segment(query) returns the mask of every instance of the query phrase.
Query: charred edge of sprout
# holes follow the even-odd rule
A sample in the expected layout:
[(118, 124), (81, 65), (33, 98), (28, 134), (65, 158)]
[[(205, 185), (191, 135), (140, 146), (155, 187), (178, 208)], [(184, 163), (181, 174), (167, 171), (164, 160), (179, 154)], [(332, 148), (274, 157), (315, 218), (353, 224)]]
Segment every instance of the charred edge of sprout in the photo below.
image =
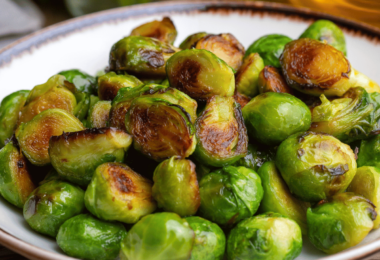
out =
[(111, 131), (119, 131), (124, 133), (125, 132), (121, 130), (113, 127), (104, 127), (102, 128), (96, 128), (86, 129), (81, 131), (73, 132), (62, 132), (64, 133), (60, 136), (53, 136), (49, 139), (53, 142), (56, 142), (62, 139), (66, 140), (66, 141), (80, 138), (85, 135), (88, 136), (95, 136), (101, 134), (105, 134)]

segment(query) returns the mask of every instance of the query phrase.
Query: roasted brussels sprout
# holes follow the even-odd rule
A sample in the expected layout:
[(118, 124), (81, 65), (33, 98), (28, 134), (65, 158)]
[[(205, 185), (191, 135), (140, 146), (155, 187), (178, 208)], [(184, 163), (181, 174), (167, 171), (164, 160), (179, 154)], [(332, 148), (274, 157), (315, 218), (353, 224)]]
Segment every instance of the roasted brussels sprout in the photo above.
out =
[(76, 92), (75, 95), (77, 102), (77, 104), (74, 110), (73, 114), (81, 121), (86, 119), (90, 108), (91, 99), (91, 95), (87, 93), (83, 92)]
[(0, 194), (9, 202), (17, 207), (22, 208), (27, 198), (30, 194), (35, 188), (27, 168), (27, 162), (25, 158), (21, 152), (14, 146), (12, 142), (8, 142), (0, 151)]
[(256, 172), (251, 169), (240, 167), (227, 166), (222, 169), (215, 171), (204, 176), (199, 183), (200, 188), (201, 204), (199, 210), (199, 215), (220, 225), (231, 226), (243, 219), (253, 216), (257, 210), (263, 197), (263, 190), (260, 178)]
[(194, 163), (189, 160), (183, 159), (177, 156), (174, 156), (164, 161), (159, 164), (154, 173), (153, 178), (154, 184), (152, 189), (153, 197), (158, 203), (158, 207), (162, 208), (167, 211), (176, 213), (183, 217), (193, 215), (197, 212), (200, 204), (199, 188)]
[(7, 139), (9, 139), (13, 135), (16, 128), (19, 117), (19, 113), (24, 105), (29, 94), (29, 90), (20, 90), (9, 95), (4, 98), (0, 104), (0, 148), (4, 146)]
[(242, 107), (240, 108), (244, 108), (244, 106), (248, 104), (251, 99), (251, 98), (247, 96), (240, 93), (235, 89), (235, 93), (233, 97), (238, 104)]
[(106, 127), (108, 124), (110, 115), (110, 111), (112, 106), (110, 101), (99, 101), (93, 105), (89, 111), (88, 120), (87, 118), (89, 128), (99, 128)]
[(62, 71), (57, 74), (62, 75), (66, 78), (67, 82), (68, 81), (74, 85), (78, 91), (87, 93), (92, 94), (97, 94), (97, 90), (96, 79), (92, 76), (84, 72), (77, 69), (72, 69), (70, 70)]
[(121, 224), (102, 221), (95, 218), (88, 214), (81, 214), (66, 221), (60, 228), (57, 237), (57, 245), (69, 256), (87, 260), (96, 260), (100, 259), (105, 260), (112, 260), (116, 258), (120, 251), (120, 245), (126, 234), (125, 227)]
[(206, 50), (189, 49), (191, 50), (184, 50), (177, 53), (168, 60), (166, 68), (167, 76), (171, 86), (180, 90), (197, 100), (202, 100), (204, 101), (213, 96), (216, 95), (228, 97), (233, 96), (235, 89), (234, 71), (227, 64), (227, 63), (220, 59), (214, 54)]
[(165, 17), (160, 21), (154, 20), (154, 21), (146, 23), (137, 27), (132, 30), (131, 35), (149, 37), (157, 39), (162, 42), (164, 42), (173, 45), (175, 40), (177, 36), (177, 31), (172, 21), (169, 17)]
[(235, 84), (237, 91), (246, 96), (253, 97), (259, 94), (258, 84), (258, 80), (260, 72), (264, 69), (264, 62), (258, 53), (252, 53), (244, 58), (242, 66), (240, 67), (235, 76)]
[(279, 58), (283, 51), (286, 44), (292, 41), (292, 39), (284, 35), (274, 34), (270, 34), (260, 38), (250, 45), (245, 54), (245, 58), (252, 53), (258, 53), (264, 61), (264, 66), (270, 65), (279, 68), (281, 67), (279, 60)]
[(52, 164), (62, 178), (66, 179), (73, 183), (84, 186), (89, 184), (96, 168), (100, 165), (107, 162), (123, 162), (125, 153), (132, 142), (132, 137), (123, 131), (115, 128), (95, 128), (77, 132), (65, 133), (50, 138), (49, 147), (49, 153)]
[(204, 32), (198, 32), (200, 33), (196, 33), (189, 36), (180, 44), (179, 48), (183, 50), (188, 49), (190, 49), (194, 47), (194, 43), (195, 44), (202, 38), (208, 35), (208, 33)]
[(366, 140), (362, 140), (360, 146), (360, 147), (358, 155), (357, 164), (358, 167), (367, 166), (373, 166), (379, 168), (380, 168), (380, 135), (378, 135)]
[(188, 223), (185, 219), (181, 219), (180, 216), (174, 213), (165, 213), (152, 214), (144, 217), (134, 225), (122, 242), (120, 254), (121, 260), (126, 260), (130, 259), (137, 260), (159, 260), (164, 259), (187, 260), (190, 256), (194, 241), (194, 232), (190, 227)]
[(48, 151), (49, 145), (49, 141), (52, 136), (58, 136), (65, 132), (72, 132), (84, 130), (82, 123), (75, 117), (67, 111), (60, 109), (48, 109), (35, 116), (32, 120), (26, 123), (22, 123), (16, 131), (16, 136), (22, 151), (28, 160), (33, 164), (39, 166), (50, 164), (50, 159)]
[(55, 238), (61, 225), (67, 220), (81, 213), (84, 209), (84, 191), (80, 188), (66, 182), (57, 180), (53, 180), (46, 183), (34, 190), (30, 195), (25, 203), (23, 210), (23, 214), (26, 221), (32, 229), (38, 232)]
[(293, 92), (291, 88), (286, 84), (285, 80), (278, 69), (272, 66), (265, 66), (263, 70), (260, 72), (257, 83), (257, 87), (260, 93), (270, 92), (274, 92), (285, 93), (293, 94)]
[(59, 175), (57, 171), (53, 168), (47, 173), (47, 174), (42, 181), (39, 182), (39, 184), (40, 186), (50, 181), (55, 180), (62, 180), (62, 179)]
[(224, 233), (222, 229), (218, 225), (200, 217), (194, 216), (185, 218), (193, 230), (195, 234), (195, 238), (193, 248), (191, 252), (191, 256), (189, 260), (223, 260), (224, 252), (225, 252), (226, 238)]
[(285, 93), (268, 92), (259, 95), (252, 99), (242, 110), (243, 117), (250, 137), (264, 144), (271, 145), (276, 145), (280, 143), (292, 134), (308, 130), (311, 124), (311, 113), (307, 105), (297, 98), (289, 94)]
[(139, 97), (133, 101), (125, 117), (125, 125), (128, 133), (133, 136), (134, 148), (149, 157), (157, 161), (161, 161), (176, 155), (186, 158), (192, 154), (195, 149), (196, 144), (196, 140), (194, 128), (186, 111), (180, 106), (171, 103), (162, 99), (145, 97)]
[(170, 87), (170, 84), (168, 79), (166, 77), (160, 84), (167, 87)]
[(293, 260), (301, 253), (302, 247), (302, 236), (301, 231), (296, 222), (278, 213), (265, 213), (267, 214), (260, 215), (244, 220), (231, 230), (227, 240), (227, 252), (228, 260), (248, 260), (253, 259), (264, 260), (268, 259), (285, 260)]
[(234, 165), (235, 166), (243, 166), (247, 168), (249, 168), (257, 172), (258, 170), (265, 162), (274, 160), (275, 158), (276, 152), (275, 148), (271, 147), (265, 147), (259, 146), (256, 144), (248, 144), (248, 148), (246, 156), (238, 160)]
[(299, 199), (309, 202), (317, 202), (333, 195), (337, 193), (345, 191), (348, 186), (355, 175), (357, 167), (355, 155), (349, 146), (341, 142), (334, 137), (326, 134), (309, 132), (294, 134), (281, 143), (277, 150), (275, 162), (277, 167), (288, 186), (292, 194), (296, 195)]
[(351, 192), (337, 194), (329, 199), (320, 201), (316, 206), (308, 209), (307, 214), (307, 219), (308, 237), (311, 243), (317, 248), (328, 254), (333, 254), (355, 245), (362, 241), (367, 234), (372, 230), (374, 224), (373, 223), (377, 216), (374, 205), (368, 200)]

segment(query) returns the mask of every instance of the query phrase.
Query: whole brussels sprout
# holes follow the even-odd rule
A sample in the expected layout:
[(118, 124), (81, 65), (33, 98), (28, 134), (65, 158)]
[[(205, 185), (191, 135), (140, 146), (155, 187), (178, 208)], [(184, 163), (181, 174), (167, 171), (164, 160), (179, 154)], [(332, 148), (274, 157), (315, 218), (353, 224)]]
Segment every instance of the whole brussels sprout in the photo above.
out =
[(253, 216), (257, 210), (263, 197), (263, 190), (260, 178), (256, 172), (251, 169), (240, 167), (227, 166), (222, 169), (215, 171), (204, 176), (199, 183), (200, 190), (201, 204), (199, 210), (199, 215), (220, 225), (231, 226), (243, 219)]
[(191, 49), (189, 50), (184, 50), (177, 53), (168, 60), (166, 68), (167, 76), (171, 87), (177, 88), (187, 94), (194, 99), (204, 101), (213, 96), (217, 95), (226, 97), (233, 96), (235, 89), (234, 70), (225, 62), (212, 53), (206, 50)]
[(204, 176), (211, 172), (212, 170), (212, 168), (199, 162), (195, 160), (194, 163), (196, 166), (196, 168), (197, 180), (199, 180)]
[(263, 60), (265, 66), (270, 65), (279, 68), (281, 67), (279, 60), (279, 58), (283, 51), (286, 44), (292, 41), (292, 39), (284, 35), (274, 34), (263, 36), (250, 45), (245, 54), (245, 58), (252, 53), (258, 53)]
[(245, 105), (248, 104), (251, 99), (251, 98), (247, 96), (240, 93), (235, 89), (235, 93), (233, 97), (238, 104), (242, 107), (240, 108), (244, 108)]
[(208, 33), (204, 32), (198, 32), (200, 33), (196, 33), (189, 36), (180, 44), (179, 48), (183, 50), (188, 49), (194, 48), (194, 44), (195, 44), (203, 37), (208, 35)]
[(62, 179), (59, 175), (57, 171), (53, 168), (47, 173), (47, 174), (41, 182), (39, 182), (39, 184), (40, 186), (50, 181), (55, 180), (62, 180)]
[(177, 36), (177, 31), (174, 24), (170, 18), (169, 17), (165, 17), (160, 21), (154, 20), (154, 21), (146, 23), (137, 27), (132, 30), (131, 35), (149, 37), (157, 39), (162, 42), (164, 42), (173, 45), (175, 40)]
[(35, 116), (32, 120), (26, 123), (22, 123), (17, 130), (15, 134), (23, 153), (30, 162), (35, 165), (40, 166), (46, 165), (50, 163), (50, 158), (48, 150), (49, 148), (49, 141), (52, 136), (58, 136), (65, 132), (72, 132), (84, 130), (82, 123), (75, 117), (67, 111), (60, 109), (48, 109)]
[(50, 138), (49, 147), (49, 152), (51, 163), (58, 173), (61, 178), (66, 179), (73, 183), (84, 186), (89, 184), (96, 168), (100, 165), (106, 162), (123, 162), (125, 153), (132, 143), (132, 137), (123, 131), (115, 128), (94, 128), (76, 132), (65, 133)]
[(121, 244), (121, 249), (120, 254), (121, 260), (133, 259), (134, 260), (160, 260), (164, 259), (187, 260), (190, 256), (194, 241), (194, 232), (190, 227), (187, 221), (174, 213), (157, 213), (146, 216), (133, 226)]
[(99, 101), (96, 103), (90, 108), (88, 117), (87, 119), (89, 128), (101, 128), (106, 127), (109, 121), (111, 106), (112, 108), (111, 101)]
[(23, 214), (26, 221), (32, 229), (38, 232), (55, 238), (61, 225), (67, 220), (83, 212), (84, 208), (84, 191), (80, 188), (66, 182), (57, 180), (53, 180), (46, 183), (34, 190), (30, 195), (25, 203), (23, 210)]
[(57, 244), (67, 255), (86, 260), (96, 260), (100, 259), (105, 260), (113, 260), (118, 256), (121, 247), (120, 245), (127, 233), (124, 226), (120, 223), (114, 223), (102, 221), (95, 218), (88, 214), (81, 214), (67, 220), (60, 228), (57, 237)]
[(91, 102), (91, 96), (89, 93), (81, 92), (76, 92), (75, 95), (77, 102), (77, 104), (75, 108), (73, 113), (78, 119), (82, 121), (82, 120), (86, 119), (90, 108)]
[(27, 198), (30, 194), (35, 188), (35, 186), (32, 181), (27, 167), (27, 161), (21, 152), (14, 146), (12, 142), (8, 142), (0, 151), (0, 194), (9, 202), (17, 207), (22, 208)]
[(311, 114), (309, 108), (299, 99), (289, 94), (285, 93), (268, 92), (259, 95), (252, 99), (242, 110), (243, 117), (250, 137), (264, 144), (271, 145), (277, 145), (291, 135), (296, 133), (308, 130), (311, 124)]
[(153, 178), (154, 184), (152, 188), (153, 197), (157, 202), (159, 208), (162, 208), (167, 211), (176, 213), (183, 217), (193, 215), (197, 212), (200, 204), (199, 188), (194, 163), (189, 160), (183, 159), (178, 156), (174, 156), (160, 163), (154, 172)]
[(238, 160), (234, 165), (235, 166), (243, 166), (247, 168), (249, 168), (257, 172), (258, 170), (265, 162), (274, 160), (275, 158), (276, 152), (275, 148), (271, 147), (270, 148), (266, 147), (259, 146), (256, 144), (248, 144), (248, 151), (246, 156)]
[(226, 166), (232, 164), (247, 154), (248, 138), (246, 129), (239, 105), (235, 101), (233, 97), (228, 97), (214, 96), (208, 100), (205, 108), (201, 115), (198, 118), (195, 125), (197, 140), (197, 146), (194, 153), (194, 157), (200, 162), (206, 165), (218, 167)]
[(281, 143), (277, 150), (275, 162), (277, 167), (292, 193), (300, 199), (309, 202), (317, 202), (338, 193), (345, 191), (348, 186), (355, 175), (357, 167), (355, 155), (349, 146), (341, 142), (334, 137), (326, 134), (309, 132), (294, 134)]
[(200, 217), (194, 216), (185, 218), (193, 230), (195, 234), (195, 238), (193, 248), (191, 252), (191, 256), (189, 260), (223, 260), (226, 244), (226, 238), (224, 233), (222, 229), (218, 225)]
[(139, 97), (133, 101), (125, 117), (125, 125), (128, 133), (133, 136), (134, 148), (149, 157), (157, 161), (162, 161), (175, 155), (185, 158), (191, 155), (195, 149), (196, 143), (195, 131), (188, 114), (181, 106), (173, 104), (165, 100), (157, 98)]
[(270, 92), (274, 92), (285, 93), (293, 94), (293, 92), (291, 88), (286, 84), (285, 80), (282, 75), (278, 69), (272, 66), (265, 66), (263, 70), (260, 72), (257, 83), (257, 87), (260, 93)]
[(350, 192), (337, 194), (327, 200), (320, 201), (316, 206), (308, 209), (307, 214), (307, 219), (308, 237), (311, 243), (317, 248), (328, 254), (333, 254), (353, 246), (361, 242), (372, 229), (374, 224), (373, 223), (377, 215), (373, 205), (369, 200)]
[(379, 168), (380, 168), (380, 135), (378, 135), (366, 140), (362, 140), (360, 146), (360, 147), (358, 155), (357, 164), (358, 167), (367, 166), (373, 166)]
[(284, 260), (293, 260), (301, 253), (302, 247), (302, 237), (301, 230), (296, 222), (278, 213), (265, 213), (267, 214), (260, 215), (244, 220), (231, 230), (227, 240), (227, 252), (228, 260), (248, 260), (252, 259), (263, 260), (269, 259)]
[(313, 23), (303, 32), (299, 38), (308, 38), (317, 40), (322, 42), (326, 41), (327, 43), (343, 53), (346, 57), (347, 56), (345, 36), (341, 29), (334, 23), (328, 20), (318, 20)]
[(21, 90), (11, 94), (7, 96), (1, 101), (0, 106), (0, 148), (4, 146), (7, 139), (9, 139), (13, 135), (16, 128), (19, 117), (19, 113), (24, 105), (28, 96), (30, 91), (26, 90)]
[(92, 94), (97, 94), (97, 90), (96, 79), (92, 76), (84, 72), (77, 69), (72, 69), (70, 70), (62, 71), (57, 74), (64, 76), (68, 82), (73, 83), (76, 88), (78, 91), (87, 93)]

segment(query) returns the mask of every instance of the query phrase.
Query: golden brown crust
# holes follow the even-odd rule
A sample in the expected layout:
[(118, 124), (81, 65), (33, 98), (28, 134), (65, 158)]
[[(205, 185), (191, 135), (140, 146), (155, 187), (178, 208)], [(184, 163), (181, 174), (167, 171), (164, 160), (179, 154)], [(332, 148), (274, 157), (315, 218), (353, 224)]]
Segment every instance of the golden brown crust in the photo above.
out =
[(260, 93), (271, 92), (286, 93), (293, 94), (293, 90), (286, 84), (285, 80), (278, 69), (272, 66), (265, 66), (263, 70), (260, 72), (258, 81), (258, 85)]
[(251, 99), (251, 98), (245, 95), (238, 92), (236, 88), (235, 91), (235, 93), (233, 97), (234, 97), (235, 101), (240, 104), (241, 108), (244, 108), (245, 105), (248, 104)]

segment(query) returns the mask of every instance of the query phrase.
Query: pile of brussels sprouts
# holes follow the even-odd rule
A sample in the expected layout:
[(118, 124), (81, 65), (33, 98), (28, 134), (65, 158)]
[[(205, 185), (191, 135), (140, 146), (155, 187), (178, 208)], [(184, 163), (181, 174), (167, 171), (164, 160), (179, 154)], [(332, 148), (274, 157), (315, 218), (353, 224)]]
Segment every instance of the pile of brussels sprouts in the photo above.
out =
[(296, 40), (283, 35), (266, 35), (256, 41), (246, 50), (231, 33), (211, 34), (203, 32), (191, 35), (182, 42), (179, 49), (173, 46), (177, 31), (169, 17), (139, 26), (111, 47), (109, 66), (95, 77), (78, 70), (61, 71), (30, 91), (22, 90), (11, 94), (2, 100), (0, 109), (0, 194), (10, 203), (22, 209), (26, 222), (37, 232), (55, 238), (60, 248), (70, 256), (85, 259), (114, 259), (118, 256), (126, 260), (294, 259), (301, 253), (303, 239), (309, 239), (314, 246), (325, 253), (332, 254), (356, 245), (373, 229), (379, 228), (380, 174), (380, 86), (353, 68), (346, 56), (345, 38), (341, 30), (331, 21), (317, 20)]

